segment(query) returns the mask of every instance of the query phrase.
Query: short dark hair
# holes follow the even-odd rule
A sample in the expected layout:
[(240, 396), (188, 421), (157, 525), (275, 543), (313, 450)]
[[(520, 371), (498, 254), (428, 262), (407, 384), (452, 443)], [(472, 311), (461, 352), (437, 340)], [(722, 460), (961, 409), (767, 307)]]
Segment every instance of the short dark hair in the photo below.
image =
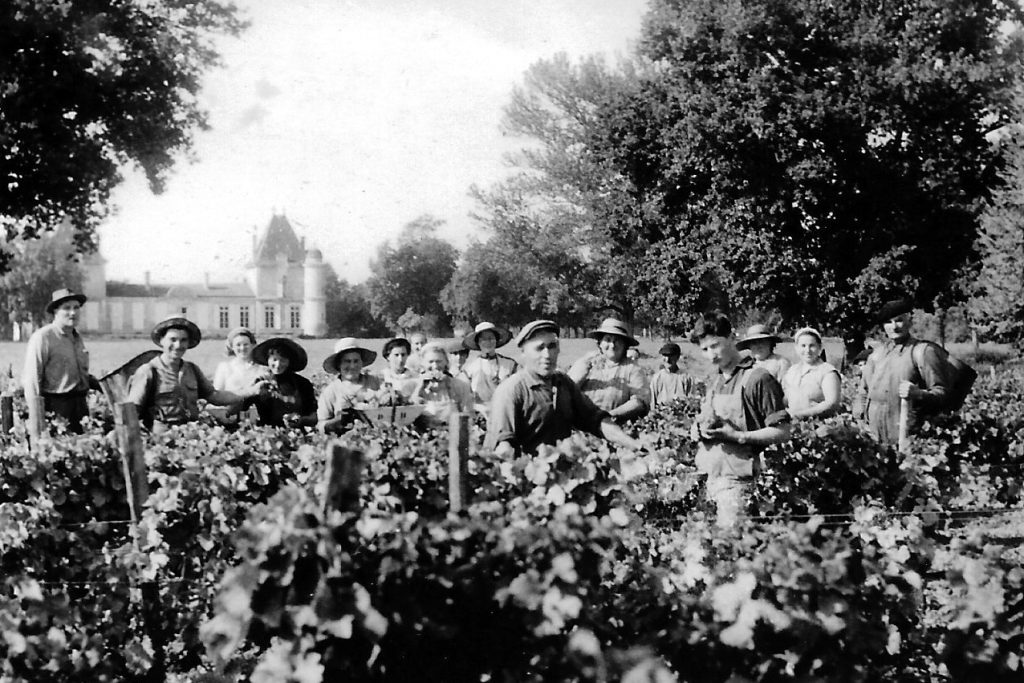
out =
[(404, 347), (408, 355), (412, 353), (411, 344), (406, 338), (395, 338), (388, 341), (384, 346), (382, 355), (385, 359), (389, 356), (392, 350), (398, 347)]
[(727, 316), (723, 313), (719, 311), (713, 311), (704, 314), (697, 322), (690, 334), (690, 340), (694, 343), (699, 344), (700, 340), (706, 337), (712, 336), (719, 337), (731, 337), (733, 330), (731, 323)]

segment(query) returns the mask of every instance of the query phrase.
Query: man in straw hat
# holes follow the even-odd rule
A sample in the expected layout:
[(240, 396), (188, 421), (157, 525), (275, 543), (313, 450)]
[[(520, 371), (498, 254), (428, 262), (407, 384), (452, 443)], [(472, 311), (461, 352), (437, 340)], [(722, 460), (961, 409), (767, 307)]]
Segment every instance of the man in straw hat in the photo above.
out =
[(202, 399), (217, 405), (240, 407), (243, 400), (259, 394), (265, 386), (265, 380), (260, 380), (238, 393), (217, 389), (196, 365), (183, 359), (186, 351), (197, 346), (202, 338), (199, 328), (186, 318), (172, 315), (156, 323), (150, 337), (163, 350), (160, 354), (138, 368), (132, 378), (127, 399), (136, 405), (141, 422), (155, 433), (160, 433), (170, 427), (199, 419), (198, 399)]
[(703, 315), (691, 333), (691, 341), (699, 345), (702, 353), (717, 371), (709, 381), (706, 396), (699, 415), (691, 430), (691, 437), (698, 442), (696, 461), (698, 471), (707, 474), (706, 497), (716, 505), (719, 526), (731, 526), (748, 506), (756, 474), (761, 469), (760, 452), (765, 446), (789, 439), (790, 421), (781, 385), (766, 369), (755, 366), (754, 359), (740, 355), (732, 335), (732, 326), (727, 317), (718, 312)]
[(598, 328), (589, 332), (588, 336), (597, 340), (598, 350), (581, 358), (574, 363), (567, 373), (587, 397), (619, 423), (642, 416), (648, 412), (650, 401), (649, 387), (646, 376), (638, 364), (627, 358), (626, 353), (627, 348), (635, 347), (640, 342), (632, 336), (628, 327), (621, 321), (614, 318), (606, 318)]
[[(866, 419), (870, 431), (882, 442), (898, 444), (901, 400), (908, 399), (908, 431), (912, 433), (918, 426), (922, 415), (934, 411), (943, 405), (952, 382), (946, 371), (947, 366), (935, 345), (920, 342), (911, 336), (911, 313), (914, 305), (910, 299), (902, 298), (885, 302), (876, 316), (877, 322), (882, 325), (886, 339), (868, 358), (863, 368), (861, 384), (854, 406), (854, 416)], [(920, 343), (922, 348), (917, 352), (920, 363), (915, 362), (914, 349)]]
[(518, 366), (514, 360), (497, 353), (497, 349), (508, 343), (512, 337), (511, 332), (490, 322), (480, 322), (473, 331), (464, 337), (463, 343), (468, 349), (477, 350), (479, 354), (467, 362), (462, 371), (469, 379), (477, 404), (483, 406), (489, 405), (496, 388), (503, 381), (514, 374)]
[(43, 398), (45, 411), (67, 420), (69, 431), (82, 433), (81, 420), (88, 416), (87, 395), (90, 388), (99, 389), (97, 381), (89, 375), (89, 356), (76, 325), (81, 308), (87, 297), (68, 289), (55, 290), (45, 309), (53, 318), (52, 322), (36, 330), (28, 341), (22, 378), (26, 401), (31, 407), (39, 396)]
[(642, 444), (628, 435), (612, 421), (609, 415), (586, 397), (569, 377), (557, 370), (559, 347), (559, 327), (551, 320), (535, 320), (523, 327), (515, 339), (521, 351), (523, 367), (497, 388), (492, 398), (485, 447), (502, 456), (510, 456), (517, 452), (535, 452), (541, 444), (553, 445), (577, 429), (592, 433), (629, 448), (640, 449)]
[(737, 349), (748, 351), (755, 362), (755, 366), (764, 368), (780, 383), (791, 366), (791, 361), (774, 352), (775, 345), (781, 342), (781, 338), (771, 332), (767, 325), (755, 324), (748, 328), (745, 336), (736, 343)]

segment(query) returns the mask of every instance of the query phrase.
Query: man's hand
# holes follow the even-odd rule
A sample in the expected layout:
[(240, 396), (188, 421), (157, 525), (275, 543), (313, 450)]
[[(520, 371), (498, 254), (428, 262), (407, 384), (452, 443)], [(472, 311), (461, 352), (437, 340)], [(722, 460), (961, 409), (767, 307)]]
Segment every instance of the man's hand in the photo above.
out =
[(708, 440), (727, 441), (739, 443), (741, 432), (728, 424), (723, 424), (722, 426), (702, 429), (701, 432), (704, 439)]
[(923, 393), (922, 390), (910, 381), (904, 380), (899, 384), (898, 393), (900, 398), (908, 399), (915, 401), (919, 399)]

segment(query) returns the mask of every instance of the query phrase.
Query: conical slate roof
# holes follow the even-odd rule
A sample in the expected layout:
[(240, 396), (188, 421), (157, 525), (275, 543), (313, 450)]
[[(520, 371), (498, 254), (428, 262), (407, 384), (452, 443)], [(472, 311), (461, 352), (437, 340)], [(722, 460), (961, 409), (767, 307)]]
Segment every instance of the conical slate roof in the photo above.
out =
[(275, 262), (281, 253), (288, 261), (301, 263), (304, 259), (304, 249), (292, 227), (284, 215), (274, 215), (262, 237), (257, 244), (253, 257), (253, 263), (258, 264)]

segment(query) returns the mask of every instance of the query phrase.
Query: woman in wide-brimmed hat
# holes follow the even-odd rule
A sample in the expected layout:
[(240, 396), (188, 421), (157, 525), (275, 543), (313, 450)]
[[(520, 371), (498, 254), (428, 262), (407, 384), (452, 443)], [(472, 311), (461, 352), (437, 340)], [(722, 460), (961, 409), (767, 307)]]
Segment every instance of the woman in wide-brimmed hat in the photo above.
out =
[(304, 349), (293, 340), (285, 337), (276, 337), (261, 342), (251, 351), (254, 361), (269, 372), (268, 390), (248, 401), (257, 408), (260, 424), (279, 427), (312, 426), (317, 423), (317, 401), (312, 383), (297, 373), (307, 366), (307, 355)]
[(478, 355), (468, 361), (462, 370), (469, 379), (476, 403), (482, 408), (489, 404), (495, 390), (500, 383), (515, 373), (518, 367), (517, 363), (512, 359), (497, 353), (497, 349), (511, 341), (511, 332), (490, 322), (480, 322), (474, 330), (463, 338), (463, 344), (469, 349), (479, 351)]
[(606, 411), (617, 421), (621, 422), (646, 414), (650, 404), (649, 389), (646, 376), (640, 366), (626, 357), (626, 350), (639, 344), (622, 321), (609, 317), (587, 335), (596, 340), (598, 347), (597, 351), (580, 358), (570, 368), (567, 374), (596, 405)]
[(257, 395), (264, 387), (264, 380), (258, 380), (238, 391), (218, 390), (196, 365), (183, 359), (185, 352), (199, 344), (201, 337), (199, 328), (184, 317), (172, 315), (158, 322), (151, 333), (151, 339), (163, 350), (160, 354), (137, 369), (130, 383), (129, 400), (137, 406), (141, 422), (157, 433), (171, 426), (196, 420), (199, 415), (198, 400), (203, 399), (214, 405), (240, 407), (244, 399)]
[(779, 383), (792, 364), (788, 359), (774, 352), (775, 346), (783, 340), (769, 330), (768, 325), (756, 324), (748, 328), (745, 336), (735, 343), (738, 350), (747, 350), (755, 362), (755, 366), (765, 368)]
[(364, 372), (364, 368), (373, 363), (377, 354), (361, 345), (357, 339), (349, 337), (339, 340), (334, 347), (334, 352), (323, 361), (323, 370), (337, 377), (325, 387), (318, 400), (317, 417), (319, 430), (326, 433), (343, 431), (351, 426), (358, 418), (358, 410), (376, 404), (380, 395), (381, 383), (378, 377)]
[(801, 361), (789, 368), (782, 380), (782, 384), (788, 406), (788, 412), (794, 419), (804, 419), (831, 415), (839, 409), (841, 401), (841, 378), (837, 369), (823, 359), (823, 343), (821, 333), (811, 327), (803, 327), (794, 334), (797, 355)]
[(231, 391), (238, 391), (267, 376), (267, 368), (257, 363), (253, 357), (253, 351), (257, 342), (254, 334), (248, 327), (236, 327), (229, 332), (225, 340), (225, 351), (227, 359), (219, 363), (214, 373), (213, 383), (216, 388)]

